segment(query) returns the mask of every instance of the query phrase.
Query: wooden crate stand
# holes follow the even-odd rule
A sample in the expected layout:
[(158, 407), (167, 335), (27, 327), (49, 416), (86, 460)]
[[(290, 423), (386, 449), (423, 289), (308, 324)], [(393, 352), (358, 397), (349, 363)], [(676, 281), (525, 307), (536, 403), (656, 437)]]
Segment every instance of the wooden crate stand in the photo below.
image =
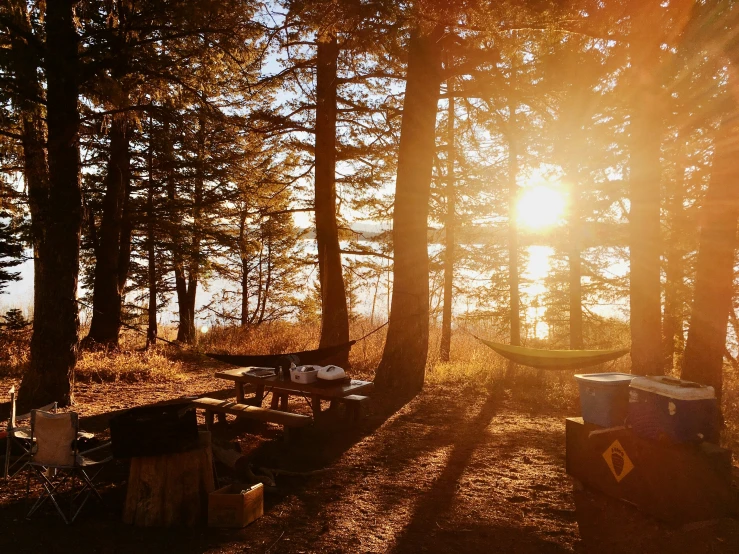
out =
[(246, 485), (232, 484), (210, 493), (208, 501), (208, 526), (215, 527), (243, 528), (263, 515), (263, 484), (252, 485)]

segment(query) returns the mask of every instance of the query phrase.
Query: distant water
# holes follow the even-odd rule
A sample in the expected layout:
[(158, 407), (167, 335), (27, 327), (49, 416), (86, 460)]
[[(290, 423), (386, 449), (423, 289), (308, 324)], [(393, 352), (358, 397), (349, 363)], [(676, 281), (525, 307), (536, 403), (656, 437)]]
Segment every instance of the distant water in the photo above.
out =
[(25, 312), (30, 310), (33, 302), (33, 260), (28, 260), (12, 270), (20, 272), (21, 280), (8, 283), (6, 287), (0, 296), (0, 312), (4, 313), (11, 308), (20, 308)]
[[(528, 299), (528, 306), (525, 311), (525, 319), (534, 324), (534, 332), (537, 337), (544, 338), (548, 335), (549, 328), (545, 321), (546, 307), (530, 301), (546, 292), (544, 280), (551, 269), (552, 248), (544, 246), (528, 246), (528, 262), (522, 270), (522, 276), (525, 281), (521, 287), (522, 299)], [(33, 262), (29, 259), (15, 269), (21, 274), (21, 280), (9, 283), (5, 292), (0, 295), (0, 314), (4, 314), (10, 308), (20, 308), (26, 315), (31, 316), (33, 296)], [(197, 310), (209, 303), (225, 289), (233, 289), (235, 284), (219, 279), (213, 279), (208, 282), (200, 285), (197, 292)], [(589, 306), (592, 311), (606, 317), (628, 318), (628, 301), (625, 297), (618, 303)], [(172, 296), (168, 304), (159, 314), (159, 321), (162, 325), (177, 322), (177, 308), (176, 299)], [(369, 315), (374, 283), (367, 283), (366, 295), (364, 290), (358, 294), (360, 305), (354, 308), (359, 312)], [(383, 318), (387, 302), (384, 285), (378, 291), (376, 316)], [(614, 264), (610, 266), (606, 272), (611, 276), (623, 275), (628, 272), (628, 264), (614, 260)], [(197, 314), (197, 326), (214, 324), (214, 316), (204, 310)], [(458, 299), (455, 303), (455, 312), (463, 314), (465, 303), (462, 299)], [(314, 276), (306, 286), (306, 291), (312, 291)], [(311, 240), (306, 252), (316, 249)], [(440, 245), (430, 245), (430, 254)], [(474, 277), (467, 272), (463, 272), (465, 277)], [(79, 295), (84, 295), (86, 291), (80, 288)]]
[[(0, 296), (0, 315), (12, 308), (20, 308), (26, 316), (31, 317), (33, 301), (33, 261), (29, 260), (13, 269), (20, 273), (21, 280), (10, 282), (7, 287)], [(215, 280), (208, 283), (207, 288), (200, 286), (197, 292), (197, 307), (200, 308), (211, 301), (211, 292), (222, 288), (223, 284)], [(176, 302), (173, 298), (167, 307), (159, 313), (159, 323), (168, 324), (177, 320)], [(205, 314), (197, 318), (197, 325), (207, 324), (210, 318)], [(87, 291), (80, 286), (79, 296), (83, 296)]]

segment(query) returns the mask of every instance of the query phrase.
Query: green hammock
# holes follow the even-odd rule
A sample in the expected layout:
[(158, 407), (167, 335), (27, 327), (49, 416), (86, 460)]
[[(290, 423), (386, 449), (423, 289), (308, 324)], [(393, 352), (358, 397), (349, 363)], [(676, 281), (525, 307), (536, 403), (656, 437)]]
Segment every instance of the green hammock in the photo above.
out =
[(485, 340), (475, 336), (475, 338), (502, 356), (518, 364), (539, 369), (556, 370), (570, 370), (586, 368), (617, 359), (629, 353), (630, 349), (606, 350), (548, 350), (506, 345)]

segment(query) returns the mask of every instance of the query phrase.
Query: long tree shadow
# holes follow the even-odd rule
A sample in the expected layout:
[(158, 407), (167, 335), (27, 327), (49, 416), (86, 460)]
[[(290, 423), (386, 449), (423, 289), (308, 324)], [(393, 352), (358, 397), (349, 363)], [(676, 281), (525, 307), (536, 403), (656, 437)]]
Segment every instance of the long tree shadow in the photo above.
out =
[(429, 550), (442, 552), (466, 552), (479, 551), (481, 545), (488, 541), (495, 546), (495, 551), (508, 552), (565, 552), (562, 547), (554, 543), (540, 539), (535, 534), (509, 526), (487, 525), (477, 522), (466, 522), (463, 529), (444, 528), (439, 523), (453, 504), (457, 495), (460, 479), (468, 468), (477, 449), (484, 440), (491, 440), (485, 431), (500, 409), (503, 397), (502, 390), (491, 392), (474, 419), (456, 433), (453, 440), (453, 449), (441, 474), (437, 477), (429, 491), (425, 493), (415, 507), (411, 520), (398, 536), (392, 552), (396, 554)]
[[(326, 468), (332, 465), (359, 443), (372, 436), (381, 428), (385, 428), (389, 434), (393, 436), (393, 429), (407, 425), (409, 418), (413, 418), (415, 413), (427, 411), (432, 399), (421, 396), (407, 401), (391, 403), (371, 403), (369, 412), (357, 426), (339, 422), (334, 425), (320, 425), (305, 430), (295, 441), (280, 441), (281, 432), (260, 422), (248, 421), (238, 421), (230, 423), (217, 432), (216, 440), (235, 440), (247, 433), (270, 437), (271, 440), (262, 441), (245, 453), (254, 465), (307, 471)], [(383, 458), (382, 450), (397, 449), (396, 444), (381, 444), (378, 458)], [(409, 456), (417, 457), (423, 454), (422, 450), (408, 451)], [(433, 425), (426, 422), (431, 434)], [(401, 460), (400, 463), (406, 463), (412, 460)]]
[[(28, 522), (23, 520), (25, 507), (19, 499), (0, 508), (0, 551), (29, 552), (50, 551), (157, 552), (175, 549), (186, 554), (224, 548), (229, 544), (259, 541), (265, 550), (285, 533), (297, 544), (297, 534), (318, 540), (321, 534), (308, 514), (333, 509), (333, 500), (350, 496), (362, 475), (391, 474), (404, 467), (413, 468), (426, 456), (450, 449), (448, 463), (429, 493), (418, 503), (410, 525), (399, 535), (397, 552), (415, 551), (419, 535), (430, 532), (434, 523), (432, 516), (453, 499), (455, 485), (485, 435), (485, 429), (498, 411), (502, 398), (499, 392), (489, 393), (478, 412), (474, 405), (481, 399), (478, 393), (472, 403), (467, 395), (444, 390), (422, 395), (406, 406), (376, 407), (356, 429), (316, 430), (295, 443), (284, 443), (274, 428), (252, 428), (250, 423), (235, 423), (215, 432), (215, 438), (227, 439), (252, 432), (266, 432), (269, 437), (247, 455), (257, 464), (308, 469), (333, 466), (351, 450), (351, 454), (336, 465), (338, 473), (328, 473), (325, 478), (282, 478), (279, 489), (265, 493), (265, 518), (242, 531), (214, 530), (200, 526), (190, 529), (134, 529), (121, 523), (120, 518), (125, 492), (126, 464), (119, 463), (112, 467), (101, 508), (90, 507), (73, 528), (67, 528), (51, 514)], [(511, 543), (522, 544), (535, 538), (521, 531), (473, 524), (462, 533), (434, 528), (436, 540), (448, 546), (447, 552), (459, 547), (475, 552), (474, 544), (487, 534)], [(392, 511), (400, 495), (378, 500), (386, 505), (380, 511)], [(550, 543), (538, 541), (539, 551), (551, 547)], [(102, 425), (106, 418), (100, 416), (97, 421)], [(347, 491), (337, 497), (333, 491)], [(286, 528), (285, 517), (292, 523)]]

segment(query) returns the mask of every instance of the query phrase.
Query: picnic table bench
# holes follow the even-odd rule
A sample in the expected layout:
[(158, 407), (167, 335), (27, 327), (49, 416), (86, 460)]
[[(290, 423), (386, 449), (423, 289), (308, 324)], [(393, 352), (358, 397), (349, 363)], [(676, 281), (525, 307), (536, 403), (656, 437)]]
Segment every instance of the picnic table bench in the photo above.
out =
[(238, 417), (243, 417), (260, 421), (275, 423), (283, 426), (286, 430), (290, 428), (299, 428), (307, 426), (311, 423), (311, 418), (305, 415), (257, 407), (252, 405), (225, 400), (221, 400), (213, 398), (203, 397), (192, 400), (192, 404), (197, 408), (203, 409), (205, 413), (206, 424), (210, 429), (214, 423), (214, 417), (216, 413), (221, 414), (229, 414)]

